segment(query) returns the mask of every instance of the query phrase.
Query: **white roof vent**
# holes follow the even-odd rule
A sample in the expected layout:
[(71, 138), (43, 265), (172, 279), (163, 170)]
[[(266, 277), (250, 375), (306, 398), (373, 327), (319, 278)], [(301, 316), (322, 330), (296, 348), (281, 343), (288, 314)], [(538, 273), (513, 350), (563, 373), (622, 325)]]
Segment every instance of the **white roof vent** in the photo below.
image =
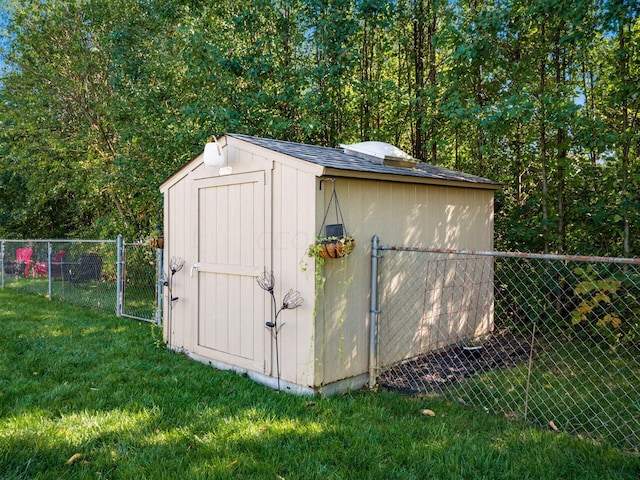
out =
[(398, 148), (386, 142), (372, 141), (367, 141), (348, 145), (340, 144), (340, 146), (346, 154), (353, 155), (373, 162), (373, 163), (391, 166), (409, 168), (413, 168), (417, 161), (412, 156)]

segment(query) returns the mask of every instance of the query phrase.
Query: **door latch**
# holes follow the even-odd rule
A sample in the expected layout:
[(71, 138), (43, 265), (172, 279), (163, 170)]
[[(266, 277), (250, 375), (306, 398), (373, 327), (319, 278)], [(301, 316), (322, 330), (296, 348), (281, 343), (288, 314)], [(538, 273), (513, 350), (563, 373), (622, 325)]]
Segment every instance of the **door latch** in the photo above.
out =
[(193, 264), (190, 270), (190, 277), (193, 277), (193, 274), (194, 270), (198, 270), (200, 264), (196, 263), (194, 264)]

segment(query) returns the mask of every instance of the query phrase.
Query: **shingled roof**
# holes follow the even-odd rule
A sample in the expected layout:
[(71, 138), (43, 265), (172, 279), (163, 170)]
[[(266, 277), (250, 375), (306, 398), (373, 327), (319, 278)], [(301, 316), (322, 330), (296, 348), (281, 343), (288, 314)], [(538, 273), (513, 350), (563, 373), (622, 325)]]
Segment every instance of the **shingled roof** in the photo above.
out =
[(342, 149), (310, 145), (272, 139), (263, 138), (240, 134), (225, 134), (228, 136), (283, 154), (302, 160), (330, 168), (341, 170), (417, 177), (438, 180), (470, 183), (485, 185), (490, 188), (497, 188), (499, 183), (488, 179), (456, 171), (419, 162), (412, 168), (404, 168), (376, 163), (361, 157), (345, 153)]

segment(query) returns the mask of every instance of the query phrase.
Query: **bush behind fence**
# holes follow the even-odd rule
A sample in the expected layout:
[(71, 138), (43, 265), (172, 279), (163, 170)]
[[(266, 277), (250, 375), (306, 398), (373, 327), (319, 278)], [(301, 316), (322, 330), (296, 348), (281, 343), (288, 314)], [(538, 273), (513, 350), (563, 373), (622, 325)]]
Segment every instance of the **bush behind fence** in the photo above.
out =
[(161, 267), (161, 254), (143, 243), (125, 243), (120, 236), (117, 240), (0, 240), (0, 286), (46, 296), (52, 299), (112, 312), (118, 315), (149, 321), (160, 321), (160, 314), (158, 297)]
[(549, 429), (568, 432), (637, 452), (640, 446), (640, 260), (491, 253), (451, 252), (381, 246), (383, 257), (379, 262), (378, 381), (380, 385), (412, 393), (436, 393), (457, 401)]

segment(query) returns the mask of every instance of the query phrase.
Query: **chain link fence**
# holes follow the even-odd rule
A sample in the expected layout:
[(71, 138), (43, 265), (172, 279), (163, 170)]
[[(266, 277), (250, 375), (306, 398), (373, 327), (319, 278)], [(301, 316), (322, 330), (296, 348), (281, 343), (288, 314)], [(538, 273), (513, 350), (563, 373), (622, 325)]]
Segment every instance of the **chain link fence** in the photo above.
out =
[(0, 286), (45, 296), (52, 299), (112, 312), (118, 315), (149, 321), (159, 322), (161, 317), (158, 298), (162, 255), (145, 244), (125, 244), (120, 237), (116, 240), (0, 240)]
[(162, 286), (162, 250), (151, 248), (145, 243), (124, 243), (123, 256), (122, 316), (148, 321), (153, 321), (157, 324), (161, 324)]
[(375, 361), (378, 385), (408, 393), (438, 394), (459, 402), (553, 430), (563, 431), (638, 453), (640, 446), (640, 259), (536, 255), (492, 252), (464, 252), (385, 246), (375, 249), (372, 258), (378, 258), (378, 299)]

